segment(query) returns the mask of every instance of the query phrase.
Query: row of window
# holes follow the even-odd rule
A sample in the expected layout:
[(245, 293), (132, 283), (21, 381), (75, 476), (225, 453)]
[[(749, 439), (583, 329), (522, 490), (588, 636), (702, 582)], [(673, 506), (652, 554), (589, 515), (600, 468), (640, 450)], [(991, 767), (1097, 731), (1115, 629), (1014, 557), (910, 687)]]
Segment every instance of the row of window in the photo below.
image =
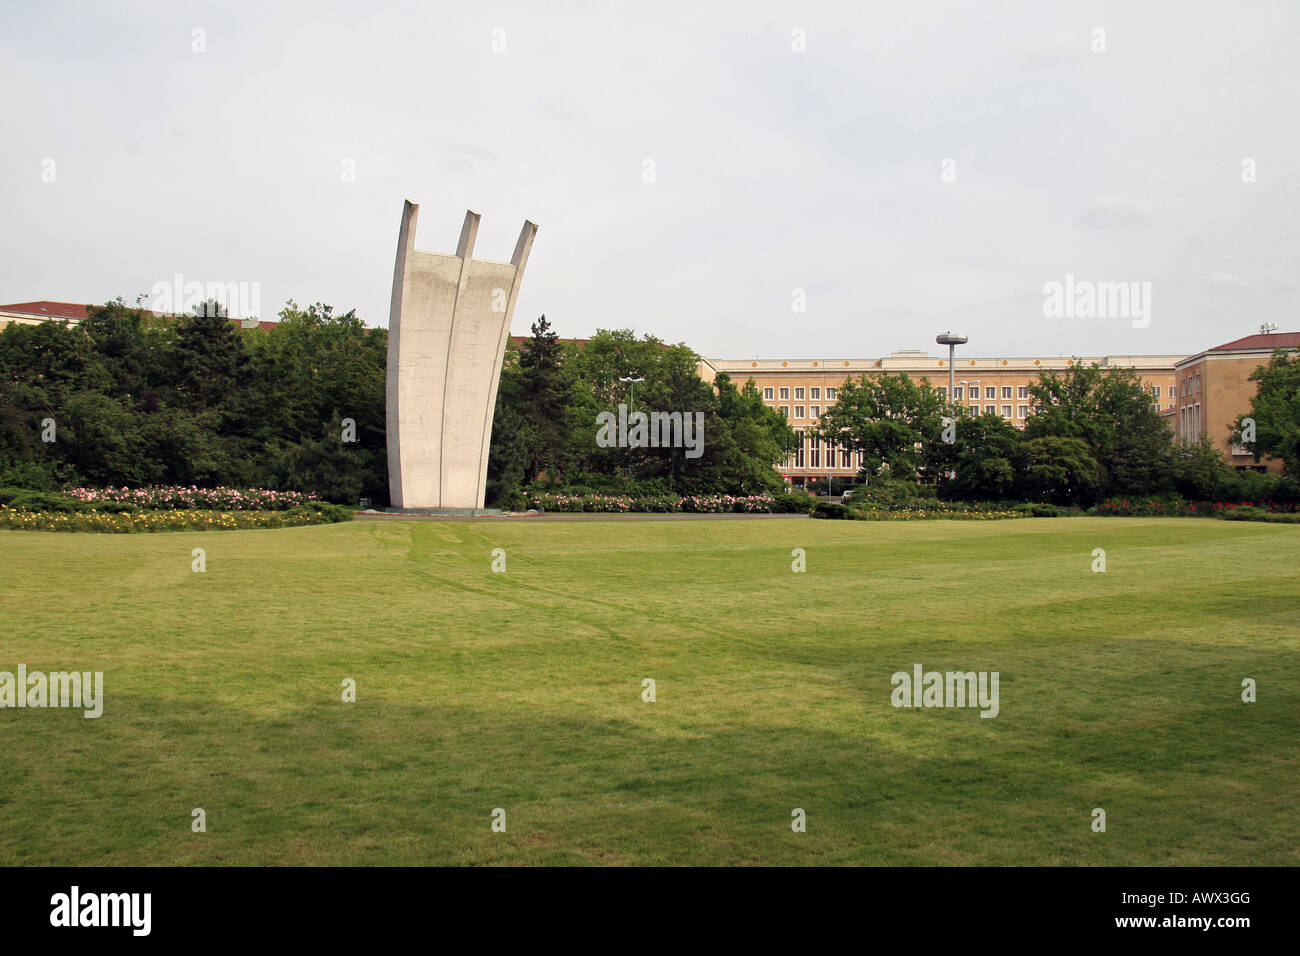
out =
[[(791, 387), (764, 387), (763, 398), (767, 401), (791, 401)], [(1007, 401), (1012, 398), (1012, 386), (985, 386), (983, 398), (989, 400), (1000, 398)], [(793, 387), (795, 401), (805, 400), (805, 391), (809, 400), (820, 400), (823, 389), (816, 387)], [(1198, 392), (1200, 388), (1200, 373), (1182, 378), (1182, 395), (1188, 395), (1193, 387)], [(1025, 400), (1029, 398), (1029, 386), (1018, 386), (1016, 390), (1016, 399)], [(964, 400), (965, 386), (953, 386), (953, 401)], [(837, 389), (833, 387), (824, 388), (826, 402), (836, 401)], [(1156, 400), (1162, 397), (1162, 386), (1147, 386), (1148, 391)], [(973, 401), (980, 399), (980, 388), (976, 386), (969, 386), (969, 399)], [(947, 400), (948, 386), (938, 386), (937, 391)], [(779, 391), (779, 396), (773, 394)]]
[(784, 461), (782, 467), (788, 469), (819, 468), (858, 469), (862, 468), (862, 453), (841, 448), (828, 441), (824, 443), (816, 437), (805, 437), (803, 431), (797, 431), (799, 442), (793, 455)]
[(1181, 395), (1185, 397), (1201, 391), (1201, 374), (1198, 372), (1193, 375), (1188, 375), (1180, 379)]
[[(818, 387), (764, 387), (763, 398), (767, 401), (791, 401), (791, 390), (795, 401), (805, 400), (805, 392), (810, 400), (820, 400), (822, 389)], [(990, 400), (1000, 398), (1007, 401), (1012, 398), (1013, 386), (984, 387), (984, 398)], [(962, 400), (965, 396), (965, 386), (953, 386), (953, 401)], [(1015, 397), (1021, 400), (1029, 399), (1029, 386), (1019, 386)], [(835, 401), (837, 397), (837, 388), (827, 387), (825, 391), (826, 402)], [(970, 386), (969, 400), (977, 400), (981, 397), (979, 386)], [(947, 386), (940, 386), (936, 389), (946, 400), (948, 391)], [(1155, 397), (1160, 397), (1160, 389), (1156, 386)]]
[[(1012, 398), (1013, 387), (1009, 386), (994, 387), (989, 386), (984, 389), (984, 398), (989, 400), (998, 399), (1008, 400)], [(963, 400), (965, 396), (965, 386), (953, 386), (953, 402)], [(980, 390), (978, 386), (969, 386), (969, 400), (977, 402), (980, 398)], [(1029, 399), (1029, 391), (1028, 386), (1020, 386), (1017, 390), (1016, 397), (1021, 400)], [(948, 390), (947, 386), (939, 386), (937, 390), (946, 400)]]
[[(801, 420), (820, 418), (823, 405), (774, 406), (786, 419)], [(1013, 386), (985, 386), (983, 396), (987, 401), (1001, 398), (1004, 402), (1012, 398)], [(764, 387), (763, 398), (769, 402), (774, 400), (774, 392), (779, 392), (780, 401), (788, 401), (792, 387)], [(795, 400), (803, 399), (806, 392), (811, 399), (820, 399), (823, 389), (816, 387), (793, 387)], [(965, 387), (954, 385), (952, 401), (965, 400)], [(1017, 419), (1027, 419), (1029, 412), (1029, 405), (1018, 405), (1015, 410)], [(1016, 390), (1016, 397), (1022, 401), (1029, 399), (1029, 386), (1018, 386)], [(969, 401), (977, 403), (980, 399), (980, 387), (969, 386)], [(1002, 404), (1000, 410), (1001, 416), (1006, 419), (1012, 419), (1012, 405)], [(836, 401), (837, 388), (827, 387), (825, 391), (827, 401)], [(1162, 386), (1148, 386), (1149, 393), (1156, 399), (1161, 398)], [(984, 414), (998, 414), (1000, 408), (996, 405), (984, 405)], [(980, 415), (980, 405), (971, 403), (969, 410), (972, 415)], [(1193, 377), (1189, 376), (1183, 380), (1184, 395), (1191, 385)], [(941, 386), (937, 389), (946, 401), (948, 388)], [(1196, 373), (1194, 386), (1197, 390), (1200, 386), (1200, 374)], [(1161, 409), (1158, 401), (1153, 407), (1157, 412)]]
[[(808, 394), (808, 398), (812, 400), (820, 400), (822, 390), (819, 386), (806, 389), (802, 387), (794, 387), (794, 400), (804, 400), (806, 390)], [(779, 387), (779, 399), (783, 401), (790, 401), (791, 387)], [(835, 401), (837, 396), (837, 388), (833, 387), (825, 387), (826, 401)], [(767, 401), (774, 401), (774, 387), (764, 387), (763, 392), (763, 398)]]
[[(822, 411), (821, 406), (797, 406), (774, 406), (780, 415), (791, 420), (791, 410), (793, 407), (793, 420), (819, 419)], [(1017, 419), (1026, 419), (1029, 414), (1029, 405), (1018, 405), (1015, 410)], [(1002, 405), (1000, 413), (1006, 419), (1012, 419), (1012, 405)], [(995, 405), (986, 405), (983, 410), (987, 414), (999, 414), (999, 407)], [(980, 412), (980, 405), (969, 405), (970, 414), (978, 416)]]

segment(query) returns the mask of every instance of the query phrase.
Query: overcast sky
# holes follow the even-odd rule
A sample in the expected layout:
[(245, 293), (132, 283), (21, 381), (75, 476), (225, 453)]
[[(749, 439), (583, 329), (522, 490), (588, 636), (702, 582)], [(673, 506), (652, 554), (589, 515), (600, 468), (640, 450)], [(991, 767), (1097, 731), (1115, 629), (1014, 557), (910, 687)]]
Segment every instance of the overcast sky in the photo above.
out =
[[(6, 1), (0, 9), (0, 302), (129, 300), (180, 273), (186, 281), (259, 283), (262, 317), (271, 319), (287, 298), (355, 309), (369, 325), (386, 325), (402, 199), (421, 204), (417, 248), (452, 253), (466, 208), (482, 213), (476, 256), (507, 261), (526, 217), (540, 225), (513, 321), (519, 334), (543, 311), (562, 336), (586, 336), (599, 327), (646, 331), (714, 358), (865, 358), (913, 347), (939, 352), (933, 335), (950, 328), (969, 334), (968, 356), (1191, 353), (1275, 323), (1284, 331), (1300, 329), (1300, 13), (1288, 3), (1019, 3), (617, 2), (89, 3)], [(1150, 282), (1150, 318), (1044, 316), (1044, 284), (1075, 280)]]

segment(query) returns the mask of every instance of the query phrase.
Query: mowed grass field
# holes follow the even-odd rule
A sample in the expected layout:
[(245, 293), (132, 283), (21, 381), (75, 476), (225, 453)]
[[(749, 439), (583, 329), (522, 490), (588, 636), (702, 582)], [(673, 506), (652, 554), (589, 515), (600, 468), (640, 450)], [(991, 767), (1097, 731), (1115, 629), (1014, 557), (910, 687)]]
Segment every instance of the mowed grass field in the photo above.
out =
[[(801, 520), (373, 521), (298, 529), (123, 536), (0, 532), (4, 598), (0, 670), (103, 670), (106, 703), (97, 721), (76, 710), (0, 709), (0, 865), (267, 864), (1294, 865), (1299, 862), (1300, 527), (1200, 519), (1068, 519), (886, 523)], [(924, 669), (1000, 672), (1000, 716), (982, 720), (977, 709), (894, 709), (891, 673)], [(1244, 677), (1258, 681), (1258, 703), (1241, 702)], [(806, 550), (807, 573), (791, 573), (792, 548)], [(191, 832), (192, 809), (206, 810), (207, 833)], [(1107, 572), (1092, 573), (1093, 548), (1106, 549)], [(791, 832), (793, 809), (806, 810), (807, 833)], [(206, 573), (191, 571), (193, 548), (206, 549)], [(356, 680), (357, 702), (341, 701), (343, 679)], [(493, 548), (505, 549), (506, 573), (491, 571)], [(1105, 834), (1090, 829), (1096, 807), (1108, 814)], [(506, 832), (491, 831), (493, 809), (505, 810)], [(656, 701), (642, 701), (644, 678), (656, 680)]]

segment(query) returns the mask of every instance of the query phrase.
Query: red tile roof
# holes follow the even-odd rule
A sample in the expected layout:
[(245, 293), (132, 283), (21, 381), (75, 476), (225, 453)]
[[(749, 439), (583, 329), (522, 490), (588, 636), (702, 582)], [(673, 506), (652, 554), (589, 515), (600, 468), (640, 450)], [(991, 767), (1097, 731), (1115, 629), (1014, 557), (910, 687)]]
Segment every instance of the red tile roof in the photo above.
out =
[(1211, 352), (1233, 350), (1269, 350), (1279, 348), (1300, 348), (1300, 332), (1291, 332), (1287, 333), (1256, 333), (1207, 350)]
[[(87, 311), (91, 306), (84, 304), (57, 302), (43, 300), (39, 301), (4, 305), (0, 305), (0, 312), (9, 312), (36, 317), (54, 319), (69, 319), (79, 322), (87, 319)], [(277, 321), (259, 320), (258, 327), (264, 330), (274, 329), (278, 325)], [(243, 325), (241, 319), (231, 319), (232, 323)], [(155, 315), (163, 316), (171, 313), (151, 312)]]
[(6, 305), (0, 305), (0, 311), (9, 312), (48, 318), (72, 319), (78, 321), (84, 320), (87, 315), (87, 306), (82, 304), (67, 303), (42, 300), (38, 301)]

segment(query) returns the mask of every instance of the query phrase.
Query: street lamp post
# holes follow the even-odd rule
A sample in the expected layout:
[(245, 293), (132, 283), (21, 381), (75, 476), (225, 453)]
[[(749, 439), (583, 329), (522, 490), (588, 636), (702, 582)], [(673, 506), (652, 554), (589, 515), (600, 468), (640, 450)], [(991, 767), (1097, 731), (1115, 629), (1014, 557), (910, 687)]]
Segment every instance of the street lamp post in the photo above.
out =
[(955, 346), (968, 343), (968, 338), (965, 334), (948, 332), (936, 336), (936, 343), (949, 346), (949, 358), (948, 362), (950, 382), (948, 392), (949, 404), (952, 404), (955, 384), (955, 368), (954, 364)]
[(634, 408), (634, 391), (635, 383), (645, 381), (644, 377), (620, 377), (619, 381), (630, 383), (629, 411)]

